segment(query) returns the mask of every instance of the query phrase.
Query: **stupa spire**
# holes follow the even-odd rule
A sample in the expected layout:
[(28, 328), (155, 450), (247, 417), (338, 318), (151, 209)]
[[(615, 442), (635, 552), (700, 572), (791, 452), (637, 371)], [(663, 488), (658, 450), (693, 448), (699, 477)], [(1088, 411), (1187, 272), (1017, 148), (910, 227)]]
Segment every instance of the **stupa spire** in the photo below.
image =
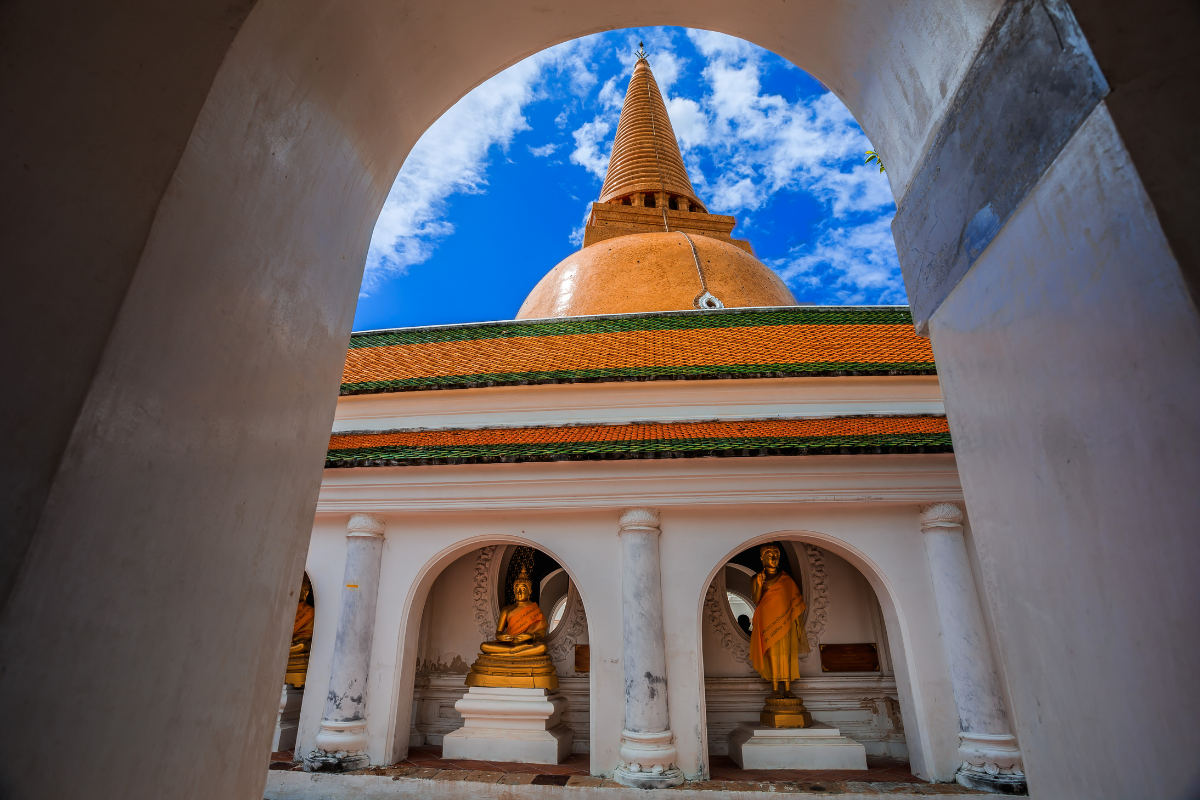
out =
[(707, 211), (696, 195), (688, 174), (661, 95), (640, 42), (638, 57), (626, 94), (600, 199), (601, 203), (636, 194), (663, 193), (672, 198), (684, 198), (697, 211)]

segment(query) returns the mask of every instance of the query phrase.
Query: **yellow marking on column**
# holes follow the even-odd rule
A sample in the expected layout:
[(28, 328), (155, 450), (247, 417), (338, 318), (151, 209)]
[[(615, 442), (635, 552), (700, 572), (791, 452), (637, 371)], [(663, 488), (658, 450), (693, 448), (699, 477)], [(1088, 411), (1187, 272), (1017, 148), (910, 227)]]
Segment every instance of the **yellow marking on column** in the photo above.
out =
[(355, 588), (353, 589), (359, 588), (359, 584), (346, 584), (346, 588)]

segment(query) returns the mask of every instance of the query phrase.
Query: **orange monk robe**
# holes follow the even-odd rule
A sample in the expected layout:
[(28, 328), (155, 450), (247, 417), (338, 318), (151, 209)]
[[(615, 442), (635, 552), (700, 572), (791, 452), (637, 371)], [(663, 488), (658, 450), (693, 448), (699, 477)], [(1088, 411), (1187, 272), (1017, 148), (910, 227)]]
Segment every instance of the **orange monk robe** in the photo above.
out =
[(524, 633), (528, 633), (543, 627), (546, 623), (546, 618), (538, 605), (531, 602), (522, 608), (517, 608), (510, 611), (507, 617), (504, 634), (515, 636)]
[(792, 681), (800, 677), (798, 665), (798, 657), (809, 650), (809, 644), (802, 623), (802, 617), (806, 607), (799, 588), (791, 577), (785, 573), (781, 573), (760, 598), (754, 612), (750, 647), (752, 664), (762, 677), (769, 681)]
[(305, 682), (315, 618), (315, 608), (301, 601), (298, 605), (285, 678), (285, 683), (289, 683), (299, 688), (303, 686)]
[(301, 639), (307, 639), (311, 640), (314, 628), (315, 614), (315, 608), (307, 603), (302, 602), (298, 604), (294, 625), (293, 634), (293, 641), (294, 643)]

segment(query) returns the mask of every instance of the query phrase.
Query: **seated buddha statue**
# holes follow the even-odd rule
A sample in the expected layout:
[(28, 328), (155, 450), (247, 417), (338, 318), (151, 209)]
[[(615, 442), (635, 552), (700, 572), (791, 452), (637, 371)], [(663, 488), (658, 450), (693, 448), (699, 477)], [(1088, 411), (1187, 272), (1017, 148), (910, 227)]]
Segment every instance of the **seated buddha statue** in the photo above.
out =
[(523, 568), (512, 586), (516, 602), (503, 608), (500, 612), (495, 639), (481, 643), (479, 655), (466, 679), (466, 686), (518, 688), (539, 688), (554, 689), (558, 687), (557, 675), (544, 640), (549, 628), (548, 621), (538, 605), (532, 601), (532, 580)]
[(315, 610), (311, 600), (312, 587), (307, 575), (305, 575), (297, 608), (287, 666), (284, 682), (298, 689), (304, 687), (307, 673), (314, 627)]

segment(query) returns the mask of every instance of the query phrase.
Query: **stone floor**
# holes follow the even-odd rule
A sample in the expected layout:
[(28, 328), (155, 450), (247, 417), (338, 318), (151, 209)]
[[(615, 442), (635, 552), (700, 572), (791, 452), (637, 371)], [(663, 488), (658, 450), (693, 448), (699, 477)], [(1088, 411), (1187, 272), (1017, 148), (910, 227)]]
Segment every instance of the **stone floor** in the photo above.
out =
[[(868, 770), (742, 770), (728, 756), (713, 756), (710, 768), (711, 780), (689, 782), (685, 788), (790, 792), (811, 791), (836, 793), (848, 783), (858, 786), (870, 784), (887, 793), (933, 795), (977, 793), (956, 785), (938, 784), (932, 785), (913, 776), (906, 761), (884, 758), (868, 757)], [(441, 746), (411, 747), (407, 761), (385, 767), (374, 767), (351, 774), (511, 784), (570, 786), (606, 786), (613, 782), (589, 776), (589, 755), (576, 753), (560, 765), (543, 765), (442, 758)], [(291, 751), (272, 753), (270, 770), (300, 770)]]

